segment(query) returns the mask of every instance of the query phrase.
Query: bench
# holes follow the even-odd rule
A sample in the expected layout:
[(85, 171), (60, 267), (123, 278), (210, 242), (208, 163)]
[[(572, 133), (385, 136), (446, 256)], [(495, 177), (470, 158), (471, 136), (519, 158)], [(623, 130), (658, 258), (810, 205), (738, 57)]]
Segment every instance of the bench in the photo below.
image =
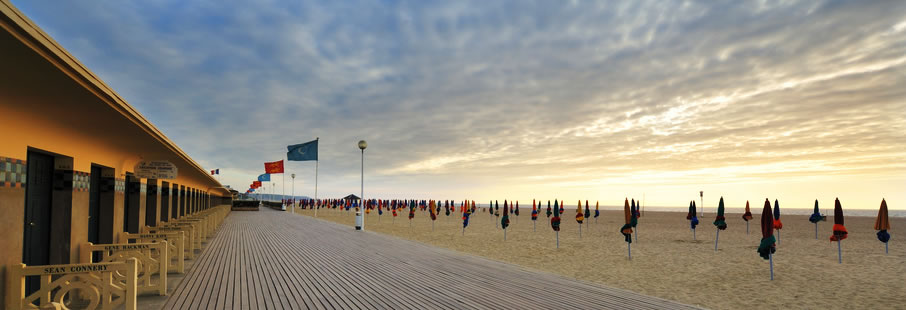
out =
[[(94, 244), (90, 242), (85, 243), (80, 246), (80, 260), (84, 263), (93, 263), (94, 253), (100, 253), (99, 263), (125, 261), (131, 258), (137, 261), (138, 294), (149, 291), (155, 292), (164, 297), (167, 293), (167, 275), (169, 259), (166, 240), (155, 243), (144, 243)], [(125, 281), (124, 275), (115, 273), (114, 278), (119, 281)], [(155, 273), (159, 275), (157, 282), (152, 278)]]
[[(72, 264), (29, 266), (22, 264), (12, 265), (7, 268), (8, 277), (6, 309), (44, 309), (48, 308), (59, 309), (64, 305), (76, 302), (87, 304), (85, 309), (112, 309), (123, 307), (127, 310), (137, 310), (136, 300), (138, 291), (137, 287), (138, 261), (132, 257), (123, 261), (89, 264)], [(26, 296), (25, 282), (26, 276), (40, 276), (40, 286), (37, 291)]]
[(185, 273), (185, 263), (186, 255), (185, 246), (186, 240), (184, 231), (176, 231), (174, 232), (168, 232), (141, 234), (122, 233), (119, 241), (125, 243), (154, 243), (162, 241), (166, 241), (167, 247), (167, 252), (170, 259), (168, 266), (168, 272), (183, 274)]

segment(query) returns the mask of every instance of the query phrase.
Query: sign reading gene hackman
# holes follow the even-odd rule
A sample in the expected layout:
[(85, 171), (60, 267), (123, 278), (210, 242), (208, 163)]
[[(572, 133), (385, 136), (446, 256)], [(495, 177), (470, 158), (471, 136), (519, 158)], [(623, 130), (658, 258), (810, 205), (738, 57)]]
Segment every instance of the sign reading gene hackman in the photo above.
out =
[(135, 176), (139, 178), (160, 179), (173, 179), (177, 178), (178, 172), (176, 166), (168, 161), (160, 160), (154, 161), (144, 161), (137, 163), (134, 167)]

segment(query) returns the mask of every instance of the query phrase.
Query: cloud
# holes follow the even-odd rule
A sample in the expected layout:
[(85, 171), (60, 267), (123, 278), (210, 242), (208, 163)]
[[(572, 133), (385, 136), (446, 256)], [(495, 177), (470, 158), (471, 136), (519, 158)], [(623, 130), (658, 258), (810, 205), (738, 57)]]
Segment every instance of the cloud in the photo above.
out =
[[(842, 1), (680, 2), (639, 1), (589, 2), (464, 1), (432, 3), (417, 1), (383, 2), (118, 2), (64, 3), (15, 1), (18, 6), (204, 166), (223, 168), (226, 183), (242, 184), (258, 173), (262, 162), (282, 158), (286, 145), (321, 137), (321, 193), (336, 197), (357, 188), (360, 161), (355, 141), (367, 139), (366, 167), (378, 194), (420, 196), (434, 194), (480, 198), (497, 193), (561, 195), (625, 195), (615, 183), (666, 189), (697, 182), (701, 184), (788, 182), (808, 176), (878, 182), (906, 185), (906, 89), (906, 19), (906, 4), (895, 2), (853, 3)], [(307, 163), (291, 163), (302, 175), (313, 173)], [(864, 198), (878, 193), (854, 188), (850, 194)], [(788, 194), (806, 197), (811, 187)], [(672, 204), (666, 194), (653, 201)]]

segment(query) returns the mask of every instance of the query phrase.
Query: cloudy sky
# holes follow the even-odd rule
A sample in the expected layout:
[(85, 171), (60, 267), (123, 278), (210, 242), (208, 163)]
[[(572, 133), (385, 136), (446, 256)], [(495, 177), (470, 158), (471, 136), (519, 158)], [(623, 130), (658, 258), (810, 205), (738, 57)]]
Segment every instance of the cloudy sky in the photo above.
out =
[[(360, 155), (356, 141), (367, 139), (365, 196), (453, 199), (533, 199), (600, 200), (603, 205), (619, 205), (625, 197), (645, 197), (647, 206), (684, 206), (703, 189), (709, 206), (722, 194), (732, 208), (777, 197), (789, 207), (809, 208), (815, 198), (829, 207), (838, 196), (847, 208), (876, 208), (884, 196), (895, 210), (906, 206), (906, 1), (317, 1), (17, 1), (13, 3), (104, 80), (206, 169), (221, 168), (223, 183), (242, 190), (263, 170), (262, 162), (282, 159), (286, 146), (320, 137), (320, 197), (336, 197), (359, 191)], [(288, 162), (288, 172), (297, 173), (296, 194), (314, 195), (314, 162)]]

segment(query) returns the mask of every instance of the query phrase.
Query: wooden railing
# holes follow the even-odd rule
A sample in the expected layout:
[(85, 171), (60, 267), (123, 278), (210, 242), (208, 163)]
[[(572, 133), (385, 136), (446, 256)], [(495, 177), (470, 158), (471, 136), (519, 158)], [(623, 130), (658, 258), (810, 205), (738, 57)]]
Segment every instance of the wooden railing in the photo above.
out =
[[(10, 310), (21, 309), (69, 309), (75, 304), (80, 304), (79, 308), (90, 309), (114, 309), (122, 306), (127, 310), (132, 310), (136, 309), (138, 262), (135, 258), (129, 258), (122, 261), (91, 264), (67, 264), (59, 265), (27, 266), (23, 264), (12, 265), (7, 268), (8, 278), (6, 308)], [(40, 276), (40, 287), (33, 293), (26, 296), (25, 281), (27, 276)]]
[[(149, 291), (156, 292), (161, 296), (167, 295), (167, 275), (169, 259), (166, 240), (155, 243), (135, 243), (105, 244), (95, 245), (89, 242), (85, 243), (80, 246), (80, 260), (84, 263), (93, 263), (94, 253), (100, 253), (100, 257), (98, 262), (111, 262), (124, 261), (133, 257), (137, 262), (138, 266), (138, 293)], [(115, 278), (120, 281), (126, 281), (125, 275), (119, 274), (115, 274)], [(156, 274), (159, 275), (156, 282), (152, 276)]]
[(119, 241), (125, 243), (156, 243), (162, 241), (166, 241), (168, 250), (167, 252), (170, 259), (168, 266), (168, 272), (173, 273), (185, 273), (185, 266), (186, 252), (185, 248), (186, 240), (184, 231), (174, 231), (176, 232), (160, 233), (138, 234), (122, 233)]

